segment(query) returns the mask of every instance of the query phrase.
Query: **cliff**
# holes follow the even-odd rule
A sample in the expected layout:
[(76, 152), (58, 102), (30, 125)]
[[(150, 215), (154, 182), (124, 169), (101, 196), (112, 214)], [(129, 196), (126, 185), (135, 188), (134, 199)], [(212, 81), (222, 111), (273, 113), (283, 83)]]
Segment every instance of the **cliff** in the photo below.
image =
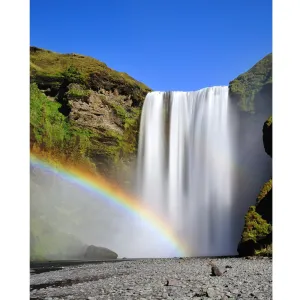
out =
[[(241, 240), (238, 246), (238, 252), (240, 256), (255, 255), (272, 255), (272, 179), (271, 179), (263, 185), (257, 198), (255, 206), (251, 206), (245, 216), (245, 223), (242, 235)], [(266, 153), (272, 157), (272, 116), (264, 123), (263, 130), (263, 142)]]
[[(130, 186), (130, 166), (134, 163), (136, 155), (138, 138), (139, 120), (143, 101), (150, 88), (126, 74), (111, 69), (105, 64), (91, 57), (75, 54), (62, 54), (30, 46), (30, 144), (31, 152), (37, 154), (55, 165), (66, 164), (74, 166), (79, 166), (90, 172), (98, 172), (126, 187)], [(83, 199), (76, 202), (74, 195), (67, 198), (58, 197), (63, 187), (56, 184), (49, 174), (43, 174), (31, 169), (31, 193), (30, 197), (31, 219), (30, 233), (31, 251), (31, 260), (52, 259), (99, 258), (116, 258), (117, 254), (105, 248), (97, 247), (88, 247), (74, 234), (85, 224), (86, 228), (93, 230), (93, 225), (99, 219), (101, 208), (91, 200)], [(83, 219), (83, 213), (89, 224)], [(87, 233), (81, 232), (81, 238)]]
[[(150, 88), (126, 74), (111, 69), (103, 63), (90, 57), (77, 54), (61, 54), (31, 46), (30, 51), (30, 143), (31, 151), (38, 154), (54, 164), (66, 164), (83, 167), (91, 172), (97, 172), (115, 180), (123, 187), (130, 187), (131, 178), (130, 170), (135, 161), (137, 150), (139, 122), (143, 101)], [(251, 69), (230, 82), (229, 87), (230, 96), (238, 112), (238, 149), (237, 158), (238, 172), (234, 203), (239, 213), (232, 218), (239, 220), (235, 226), (242, 229), (244, 215), (245, 222), (241, 240), (239, 234), (236, 238), (236, 244), (240, 240), (238, 252), (242, 255), (249, 253), (253, 254), (270, 250), (272, 223), (272, 188), (272, 181), (268, 181), (272, 174), (272, 162), (265, 152), (272, 156), (272, 118), (265, 121), (272, 113), (272, 54), (269, 54), (256, 64)], [(36, 258), (56, 257), (73, 249), (73, 256), (82, 255), (83, 244), (73, 236), (67, 233), (72, 228), (80, 228), (82, 220), (82, 213), (84, 205), (80, 203), (74, 204), (73, 199), (68, 199), (69, 203), (65, 203), (51, 194), (51, 188), (46, 187), (49, 181), (38, 181), (42, 176), (31, 176), (32, 191), (31, 196), (31, 251)], [(89, 204), (88, 216), (91, 225), (99, 213), (99, 206)], [(258, 197), (257, 194), (264, 182), (267, 182)], [(42, 186), (42, 191), (33, 196)], [(263, 127), (263, 139), (261, 132)]]
[(272, 116), (264, 123), (263, 130), (263, 142), (266, 153), (271, 157), (272, 157)]
[(266, 107), (267, 110), (272, 104), (272, 54), (268, 54), (251, 68), (251, 69), (244, 73), (240, 75), (229, 83), (230, 96), (236, 102), (238, 106), (241, 111), (246, 112), (253, 114), (256, 113), (262, 113)]
[(31, 119), (30, 129), (31, 137), (31, 150), (40, 154), (57, 158), (61, 161), (68, 160), (68, 164), (84, 164), (91, 169), (95, 169), (100, 173), (112, 178), (118, 178), (122, 169), (126, 172), (128, 165), (132, 163), (136, 155), (138, 138), (139, 118), (143, 101), (150, 88), (126, 74), (111, 69), (101, 62), (91, 57), (75, 54), (61, 54), (30, 46), (30, 65), (31, 99), (30, 105)]
[[(237, 122), (237, 147), (236, 160), (237, 168), (236, 187), (234, 193), (234, 202), (237, 212), (233, 217), (236, 221), (235, 226), (240, 229), (235, 238), (236, 244), (240, 244), (242, 231), (245, 223), (244, 218), (248, 211), (250, 206), (255, 206), (255, 200), (261, 188), (272, 176), (272, 160), (265, 152), (265, 147), (263, 142), (262, 131), (265, 122), (272, 114), (272, 54), (268, 54), (259, 61), (246, 72), (240, 75), (229, 83), (229, 95), (237, 113), (238, 118)], [(252, 215), (255, 215), (253, 211)]]

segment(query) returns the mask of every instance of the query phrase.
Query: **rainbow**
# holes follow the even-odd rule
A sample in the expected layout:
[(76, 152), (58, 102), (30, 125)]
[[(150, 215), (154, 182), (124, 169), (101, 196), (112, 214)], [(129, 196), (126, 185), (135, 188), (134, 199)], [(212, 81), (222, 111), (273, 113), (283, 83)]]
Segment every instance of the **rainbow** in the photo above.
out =
[(51, 164), (36, 155), (31, 153), (30, 156), (30, 162), (31, 166), (53, 173), (63, 179), (97, 196), (102, 200), (106, 201), (110, 204), (113, 204), (119, 208), (130, 214), (142, 219), (148, 225), (157, 232), (157, 234), (169, 243), (176, 252), (178, 256), (183, 257), (189, 256), (190, 250), (186, 244), (174, 233), (166, 221), (155, 213), (148, 207), (132, 196), (126, 193), (117, 186), (107, 181), (106, 179), (99, 175), (90, 174), (77, 168), (69, 167), (58, 167)]

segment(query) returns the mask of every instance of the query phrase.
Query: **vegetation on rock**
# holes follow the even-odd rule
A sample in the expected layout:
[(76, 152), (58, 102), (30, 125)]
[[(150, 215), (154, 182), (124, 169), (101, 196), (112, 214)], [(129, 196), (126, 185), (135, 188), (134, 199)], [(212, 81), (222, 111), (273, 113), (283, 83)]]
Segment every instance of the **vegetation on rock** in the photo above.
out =
[(258, 196), (256, 201), (257, 203), (258, 204), (261, 200), (265, 198), (267, 194), (271, 191), (272, 187), (272, 179), (269, 180), (269, 181), (264, 184)]
[(272, 244), (270, 244), (268, 245), (263, 248), (259, 250), (256, 250), (255, 253), (256, 256), (272, 256)]
[[(150, 89), (142, 83), (137, 81), (125, 73), (121, 73), (108, 68), (105, 64), (90, 57), (74, 54), (61, 54), (34, 47), (30, 47), (30, 142), (31, 152), (37, 154), (53, 165), (62, 165), (77, 166), (86, 170), (99, 173), (113, 179), (123, 186), (128, 183), (123, 179), (130, 176), (119, 176), (129, 170), (129, 166), (136, 156), (138, 139), (139, 120), (143, 101)], [(75, 255), (70, 249), (80, 248), (81, 243), (75, 237), (59, 229), (59, 219), (75, 220), (79, 224), (80, 213), (76, 212), (72, 215), (64, 209), (65, 203), (60, 203), (58, 199), (51, 199), (41, 193), (33, 195), (39, 188), (39, 184), (34, 184), (31, 179), (32, 190), (31, 195), (31, 259), (43, 259), (51, 257), (63, 257), (68, 252)], [(75, 204), (79, 206), (75, 211), (82, 209), (81, 204)], [(49, 209), (52, 213), (42, 214)], [(54, 215), (55, 222), (50, 221)]]
[(59, 111), (61, 104), (57, 102), (49, 100), (38, 88), (36, 84), (31, 84), (30, 89), (30, 145), (32, 151), (46, 157), (50, 157), (54, 158), (58, 161), (67, 162), (73, 165), (80, 165), (85, 164), (92, 167), (92, 164), (88, 157), (91, 146), (90, 139), (93, 133), (87, 129), (76, 127), (62, 114)]
[(111, 91), (118, 90), (120, 94), (129, 96), (130, 94), (134, 106), (141, 106), (145, 96), (150, 90), (147, 86), (131, 77), (127, 74), (122, 72), (118, 72), (109, 68), (106, 64), (95, 59), (94, 58), (73, 53), (69, 54), (62, 54), (34, 47), (30, 47), (30, 73), (31, 81), (37, 83), (40, 89), (45, 90), (47, 95), (56, 96), (62, 84), (68, 85), (68, 83), (78, 83), (82, 84), (88, 89), (96, 91), (100, 89)]
[[(270, 171), (269, 179), (271, 176), (270, 163), (268, 159), (264, 159), (259, 150), (261, 146), (261, 129), (264, 122), (263, 131), (263, 141), (266, 154), (272, 155), (272, 117), (265, 121), (272, 113), (272, 54), (268, 54), (251, 68), (246, 72), (240, 75), (229, 83), (229, 94), (231, 99), (237, 104), (239, 120), (238, 143), (239, 150), (238, 154), (240, 163), (255, 176), (254, 183), (256, 185), (261, 184), (260, 179), (265, 178), (265, 174), (259, 174), (253, 170), (252, 161), (261, 164), (263, 172)], [(245, 223), (241, 239), (238, 246), (238, 251), (241, 256), (248, 255), (262, 255), (270, 252), (272, 241), (272, 231), (271, 227), (272, 221), (272, 179), (270, 179), (261, 189), (257, 197), (255, 206), (251, 206), (245, 216)], [(243, 186), (248, 182), (240, 177), (239, 185)], [(252, 155), (257, 157), (249, 158), (249, 149), (251, 149)], [(244, 188), (245, 192), (249, 191), (249, 188)], [(254, 204), (255, 198), (252, 195)]]
[(108, 68), (105, 64), (90, 57), (74, 54), (61, 54), (31, 46), (30, 51), (31, 70), (30, 74), (31, 80), (31, 150), (37, 152), (41, 152), (50, 159), (66, 160), (88, 165), (92, 168), (95, 166), (98, 172), (112, 178), (121, 171), (126, 170), (136, 155), (138, 139), (139, 120), (141, 111), (141, 106), (145, 96), (150, 90), (147, 86), (135, 80), (127, 74), (118, 72)]
[[(269, 181), (265, 183), (261, 189), (259, 194), (256, 200), (256, 205), (250, 207), (245, 217), (245, 223), (243, 231), (241, 240), (238, 246), (238, 251), (241, 256), (254, 255), (261, 255), (272, 256), (272, 178)], [(264, 124), (263, 130), (264, 134), (263, 139), (265, 149), (267, 154), (272, 154), (272, 131), (271, 133), (267, 130), (272, 127), (272, 117), (270, 117)], [(264, 136), (267, 134), (271, 134), (271, 139)]]
[(245, 217), (245, 223), (244, 230), (242, 236), (242, 242), (245, 242), (251, 239), (255, 242), (257, 242), (268, 235), (271, 232), (272, 228), (271, 224), (268, 224), (267, 221), (262, 218), (256, 211), (256, 206), (251, 206), (248, 211)]
[(270, 116), (266, 122), (266, 124), (268, 127), (272, 125), (272, 116)]
[(255, 206), (251, 206), (245, 216), (245, 223), (242, 235), (241, 240), (238, 246), (238, 251), (241, 256), (256, 255), (262, 255), (266, 252), (270, 256), (270, 245), (272, 245), (272, 241), (271, 237), (272, 233), (272, 179), (263, 186), (257, 199), (257, 202)]
[(256, 97), (259, 92), (271, 88), (272, 90), (272, 54), (269, 54), (252, 67), (251, 69), (244, 73), (240, 75), (235, 79), (229, 83), (229, 87), (230, 95), (237, 103), (241, 111), (252, 113), (256, 113), (258, 104)]

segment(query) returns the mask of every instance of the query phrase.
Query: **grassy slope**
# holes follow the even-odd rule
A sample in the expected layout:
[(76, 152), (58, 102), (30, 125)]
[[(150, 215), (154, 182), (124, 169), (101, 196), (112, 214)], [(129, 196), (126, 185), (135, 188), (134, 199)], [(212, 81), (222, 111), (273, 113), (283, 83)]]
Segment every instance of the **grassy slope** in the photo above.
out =
[(32, 81), (37, 82), (40, 86), (52, 89), (54, 94), (58, 90), (63, 81), (62, 73), (71, 66), (73, 66), (83, 75), (83, 82), (86, 87), (96, 91), (101, 88), (112, 91), (116, 88), (121, 95), (131, 95), (135, 105), (140, 107), (144, 99), (145, 94), (150, 91), (150, 88), (129, 76), (128, 74), (110, 69), (106, 64), (91, 57), (75, 54), (62, 54), (34, 47), (30, 47), (30, 73)]
[[(61, 54), (31, 46), (30, 50), (31, 82), (36, 83), (38, 88), (48, 96), (48, 104), (44, 104), (53, 114), (56, 109), (56, 116), (52, 115), (53, 122), (40, 118), (31, 122), (31, 146), (36, 150), (49, 154), (50, 149), (52, 153), (57, 149), (61, 156), (70, 157), (69, 150), (73, 148), (64, 144), (68, 135), (73, 137), (68, 143), (80, 148), (72, 152), (73, 156), (79, 155), (81, 160), (96, 162), (97, 170), (108, 177), (111, 171), (115, 173), (119, 167), (125, 168), (136, 154), (137, 149), (139, 121), (142, 103), (150, 89), (142, 83), (135, 80), (125, 73), (120, 73), (109, 68), (103, 63), (91, 57), (74, 54)], [(91, 94), (101, 97), (102, 101), (106, 106), (120, 130), (109, 129), (102, 126), (95, 128), (86, 124), (82, 126), (74, 120), (78, 114), (72, 119), (70, 102), (85, 102)], [(49, 126), (56, 127), (51, 129), (56, 145), (51, 145), (51, 149), (41, 141), (42, 132), (48, 132)], [(31, 106), (31, 115), (41, 114), (41, 108), (35, 102)], [(63, 122), (64, 130), (60, 130), (63, 115), (59, 111), (69, 118)], [(84, 149), (76, 144), (77, 139), (86, 144)], [(131, 101), (131, 105), (123, 104), (126, 99)], [(39, 96), (46, 103), (45, 97), (40, 94)], [(49, 99), (56, 100), (50, 103)], [(73, 88), (76, 83), (78, 88)], [(51, 117), (47, 112), (47, 117)], [(60, 135), (61, 139), (57, 140)]]
[(64, 115), (59, 112), (61, 105), (60, 103), (51, 101), (39, 90), (36, 84), (31, 84), (30, 91), (30, 128), (31, 150), (47, 157), (52, 158), (52, 162), (55, 160), (63, 162), (67, 162), (74, 165), (79, 164), (85, 164), (92, 167), (92, 165), (88, 158), (88, 151), (90, 147), (89, 137), (92, 136), (92, 132), (82, 128), (78, 128), (72, 125)]
[(241, 110), (246, 112), (255, 113), (256, 109), (257, 103), (255, 103), (255, 98), (258, 92), (272, 84), (272, 54), (268, 54), (251, 68), (251, 69), (244, 73), (240, 75), (235, 79), (229, 83), (229, 88), (231, 97), (235, 99), (240, 109)]

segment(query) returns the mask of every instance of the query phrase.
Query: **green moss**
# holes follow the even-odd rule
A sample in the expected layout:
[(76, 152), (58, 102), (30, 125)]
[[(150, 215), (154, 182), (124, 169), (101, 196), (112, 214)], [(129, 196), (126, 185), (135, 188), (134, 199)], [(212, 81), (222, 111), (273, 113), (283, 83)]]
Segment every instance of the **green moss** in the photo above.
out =
[(67, 98), (72, 99), (86, 99), (90, 96), (91, 92), (91, 91), (82, 88), (78, 88), (73, 86), (74, 87), (69, 88), (67, 94), (66, 92)]
[(111, 103), (110, 104), (113, 109), (113, 110), (118, 117), (120, 117), (123, 123), (124, 125), (125, 123), (125, 121), (129, 114), (127, 112), (123, 106), (119, 104)]
[(70, 84), (71, 83), (83, 84), (84, 82), (84, 77), (83, 75), (75, 66), (71, 65), (69, 67), (62, 72), (61, 73), (65, 81), (66, 85)]
[(79, 128), (71, 124), (65, 116), (59, 112), (61, 104), (49, 100), (46, 95), (39, 90), (36, 84), (31, 84), (30, 89), (30, 131), (31, 148), (34, 148), (44, 152), (51, 153), (55, 156), (63, 156), (65, 159), (79, 163), (88, 162), (88, 158), (90, 146), (90, 137), (94, 134), (87, 129)]
[(259, 250), (256, 250), (255, 253), (256, 256), (272, 256), (272, 244), (271, 244), (269, 245), (268, 245), (265, 247)]
[(256, 241), (262, 238), (263, 238), (272, 231), (272, 226), (265, 221), (256, 211), (256, 207), (255, 206), (251, 206), (248, 211), (245, 217), (245, 221), (244, 230), (242, 236), (242, 241), (240, 242), (244, 242), (250, 240)]
[(266, 123), (269, 128), (272, 124), (272, 116), (270, 116), (266, 122)]
[[(122, 120), (123, 133), (111, 130), (104, 132), (102, 138), (102, 143), (101, 147), (106, 155), (111, 159), (115, 167), (119, 167), (121, 163), (122, 164), (128, 162), (131, 158), (135, 156), (137, 151), (138, 135), (139, 120), (140, 114), (140, 110), (136, 109), (131, 109), (127, 111), (120, 105), (112, 104), (114, 111), (118, 117)], [(107, 142), (106, 144), (105, 139)]]
[[(31, 67), (30, 72), (32, 82), (37, 82), (40, 88), (48, 81), (51, 89), (51, 83), (56, 86), (52, 90), (53, 93), (58, 93), (57, 86), (62, 83), (63, 78), (67, 78), (69, 83), (79, 83), (83, 84), (87, 87), (97, 91), (101, 88), (112, 91), (117, 88), (121, 95), (132, 95), (132, 98), (137, 106), (143, 101), (145, 96), (150, 90), (147, 86), (131, 77), (127, 74), (110, 69), (106, 64), (91, 57), (75, 54), (62, 54), (34, 47), (30, 47), (30, 57)], [(50, 81), (46, 78), (56, 78), (56, 81)]]
[[(93, 58), (75, 54), (61, 54), (31, 46), (30, 51), (31, 74), (31, 82), (36, 83), (39, 89), (46, 94), (37, 96), (44, 100), (40, 103), (31, 99), (32, 114), (31, 129), (31, 145), (37, 146), (44, 151), (62, 153), (64, 157), (69, 157), (72, 152), (70, 160), (82, 153), (81, 159), (88, 158), (96, 162), (100, 172), (107, 174), (108, 169), (117, 168), (128, 163), (135, 156), (137, 149), (139, 120), (142, 103), (150, 89), (142, 83), (134, 79), (127, 74), (114, 71), (101, 62)], [(67, 117), (72, 109), (71, 100), (78, 100), (85, 101), (91, 96), (92, 90), (96, 91), (95, 96), (104, 103), (108, 110), (112, 109), (115, 116), (110, 122), (120, 130), (108, 130), (107, 126), (89, 127), (88, 133), (84, 132), (77, 133), (78, 127), (75, 113), (71, 124)], [(45, 95), (55, 98), (55, 102), (46, 101)], [(42, 117), (41, 111), (45, 111), (45, 118)], [(80, 145), (78, 151), (77, 140)], [(114, 92), (111, 94), (107, 91)], [(88, 142), (89, 146), (85, 147)]]
[(272, 83), (272, 54), (269, 54), (252, 67), (250, 70), (240, 75), (235, 79), (229, 83), (229, 88), (230, 96), (236, 100), (240, 110), (245, 111), (251, 113), (255, 113), (256, 106), (255, 101), (255, 97), (260, 90), (265, 86)]
[(257, 203), (258, 204), (268, 193), (272, 188), (272, 179), (269, 180), (269, 181), (265, 183), (261, 189), (256, 201)]
[[(242, 235), (240, 243), (238, 248), (239, 254), (244, 253), (245, 249), (248, 251), (258, 249), (253, 247), (259, 247), (260, 251), (257, 255), (263, 255), (265, 248), (269, 250), (268, 245), (271, 245), (272, 241), (270, 238), (270, 234), (272, 233), (272, 195), (269, 194), (272, 188), (272, 178), (269, 181), (265, 183), (260, 192), (257, 198), (256, 205), (250, 207), (245, 217), (245, 221)], [(247, 241), (252, 241), (256, 244), (251, 243), (247, 243)], [(268, 201), (261, 201), (265, 199)]]

